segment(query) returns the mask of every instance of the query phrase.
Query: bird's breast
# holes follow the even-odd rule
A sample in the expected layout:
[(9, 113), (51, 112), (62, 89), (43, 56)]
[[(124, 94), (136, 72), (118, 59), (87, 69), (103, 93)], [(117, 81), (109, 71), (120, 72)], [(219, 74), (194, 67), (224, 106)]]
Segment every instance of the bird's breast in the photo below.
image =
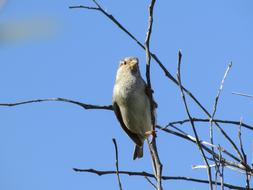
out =
[(149, 100), (145, 92), (145, 85), (146, 84), (141, 81), (138, 82), (133, 80), (127, 81), (117, 81), (117, 82), (114, 87), (113, 101), (117, 103), (120, 109), (123, 120), (126, 126), (129, 130), (133, 132), (144, 136), (144, 132), (151, 130), (150, 105)]

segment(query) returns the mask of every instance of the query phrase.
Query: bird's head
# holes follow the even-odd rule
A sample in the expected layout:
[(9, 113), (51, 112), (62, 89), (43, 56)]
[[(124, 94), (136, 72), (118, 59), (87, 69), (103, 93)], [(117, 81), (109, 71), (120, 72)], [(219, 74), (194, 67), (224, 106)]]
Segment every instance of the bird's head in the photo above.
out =
[(138, 58), (134, 57), (128, 57), (124, 58), (124, 59), (120, 61), (119, 69), (126, 72), (127, 71), (129, 71), (134, 74), (136, 73), (140, 73), (139, 72)]
[(134, 57), (127, 57), (120, 61), (119, 67), (117, 71), (116, 81), (121, 80), (127, 80), (130, 78), (128, 77), (133, 77), (137, 78), (141, 77), (139, 69), (138, 60), (138, 58)]

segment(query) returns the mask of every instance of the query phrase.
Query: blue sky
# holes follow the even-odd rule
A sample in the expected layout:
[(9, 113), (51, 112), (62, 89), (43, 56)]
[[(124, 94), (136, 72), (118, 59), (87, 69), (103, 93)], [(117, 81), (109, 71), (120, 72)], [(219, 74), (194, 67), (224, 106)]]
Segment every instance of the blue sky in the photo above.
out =
[[(62, 97), (93, 104), (111, 104), (112, 89), (119, 60), (130, 55), (139, 57), (143, 77), (145, 72), (145, 52), (133, 41), (100, 13), (81, 9), (71, 10), (67, 8), (72, 5), (93, 5), (91, 1), (60, 1), (2, 0), (0, 11), (0, 44), (1, 70), (0, 81), (1, 86), (0, 103), (6, 103), (41, 98)], [(148, 151), (145, 146), (144, 158), (136, 161), (132, 161), (133, 144), (121, 129), (112, 112), (99, 110), (85, 110), (75, 105), (58, 102), (48, 102), (14, 107), (0, 107), (0, 148), (1, 152), (0, 163), (0, 189), (11, 190), (91, 189), (118, 189), (115, 175), (99, 177), (92, 174), (72, 172), (72, 167), (111, 170), (115, 169), (115, 158), (112, 137), (117, 139), (119, 151), (120, 169), (125, 170), (153, 172)], [(154, 25), (151, 41), (151, 50), (156, 53), (169, 71), (175, 76), (177, 64), (177, 53), (180, 48), (183, 54), (182, 67), (182, 82), (203, 104), (211, 113), (214, 100), (222, 78), (229, 62), (233, 61), (233, 66), (225, 82), (225, 86), (221, 96), (216, 116), (220, 119), (238, 120), (242, 117), (244, 122), (252, 124), (253, 100), (233, 95), (233, 91), (253, 94), (252, 85), (253, 16), (251, 0), (240, 1), (232, 0), (200, 1), (175, 0), (173, 1), (157, 1), (154, 12)], [(203, 163), (197, 147), (176, 137), (159, 131), (157, 141), (165, 175), (188, 176), (207, 179), (205, 170), (192, 170), (190, 166)], [(166, 78), (156, 63), (152, 61), (151, 76), (155, 98), (158, 103), (158, 124), (165, 126), (168, 122), (187, 118), (178, 87)], [(118, 1), (100, 0), (101, 5), (122, 23), (141, 41), (145, 41), (149, 1)], [(144, 178), (138, 177), (121, 176), (124, 189), (135, 189), (139, 186), (143, 189), (153, 189)], [(209, 186), (188, 182), (164, 181), (165, 189), (203, 189)], [(252, 161), (253, 132), (243, 128), (242, 133), (246, 153)], [(238, 185), (245, 185), (243, 175), (226, 169), (226, 181)], [(223, 125), (224, 130), (238, 143), (237, 126)], [(191, 112), (194, 117), (206, 117), (199, 108), (188, 98)], [(208, 141), (209, 125), (202, 123), (197, 126), (201, 137)], [(233, 151), (221, 135), (216, 132), (215, 139), (216, 144), (221, 144)], [(190, 125), (185, 125), (181, 128), (193, 135)]]

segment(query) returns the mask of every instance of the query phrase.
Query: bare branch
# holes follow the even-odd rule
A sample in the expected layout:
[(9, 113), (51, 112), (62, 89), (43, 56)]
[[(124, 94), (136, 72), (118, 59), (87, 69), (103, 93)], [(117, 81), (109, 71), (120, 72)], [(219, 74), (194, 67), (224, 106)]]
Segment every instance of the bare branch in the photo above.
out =
[[(223, 157), (221, 160), (223, 163), (223, 168), (225, 167), (234, 171), (238, 172), (242, 174), (246, 174), (245, 169), (246, 168), (241, 168), (243, 167), (239, 168), (234, 166), (228, 165), (225, 163), (227, 162)], [(192, 169), (207, 169), (207, 166), (205, 165), (194, 165), (193, 164)], [(216, 166), (215, 164), (208, 165), (210, 166), (208, 167), (212, 168)], [(250, 173), (249, 176), (251, 176)]]
[(222, 90), (223, 88), (226, 77), (229, 71), (232, 66), (232, 63), (230, 63), (227, 69), (221, 82), (221, 84), (216, 97), (215, 100), (213, 108), (213, 110), (210, 120), (210, 141), (213, 145), (214, 144), (213, 139), (213, 120), (217, 110), (218, 101)]
[[(212, 147), (210, 148), (214, 148), (220, 151), (221, 151), (230, 157), (239, 162), (242, 161), (236, 157), (236, 156), (229, 152), (224, 148), (220, 146), (217, 146), (208, 142), (204, 141), (200, 139), (201, 146), (202, 145), (206, 145)], [(170, 124), (170, 126), (178, 131), (184, 135), (191, 140), (192, 140), (192, 142), (196, 143), (196, 138), (195, 138), (192, 136), (188, 134), (182, 130), (176, 127), (172, 124)], [(167, 125), (166, 127), (161, 129), (160, 127), (161, 130), (169, 128), (168, 127)], [(167, 132), (169, 131), (163, 130)], [(176, 135), (177, 137), (177, 134), (173, 134)]]
[[(214, 162), (216, 163), (208, 166), (212, 168), (220, 167), (218, 168), (222, 167), (220, 168), (222, 169), (216, 170), (215, 174), (214, 189), (217, 189), (217, 183), (218, 173), (220, 178), (221, 189), (224, 190), (224, 184), (223, 186), (224, 180), (223, 174), (224, 172), (224, 168), (223, 159), (221, 155), (221, 151), (220, 150), (222, 149), (219, 149), (219, 154), (220, 152), (218, 162)], [(193, 164), (192, 169), (207, 169), (207, 166), (205, 165), (194, 165)], [(218, 163), (218, 167), (217, 165)]]
[(1, 103), (0, 106), (9, 106), (9, 107), (21, 105), (33, 103), (45, 102), (52, 101), (57, 101), (71, 103), (80, 106), (85, 109), (98, 109), (109, 110), (113, 110), (113, 109), (112, 105), (103, 106), (97, 105), (87, 104), (80, 102), (68, 99), (62, 98), (48, 98), (46, 99), (37, 99), (25, 101), (14, 103)]
[(68, 8), (72, 9), (81, 8), (92, 10), (95, 10), (100, 11), (100, 9), (96, 7), (92, 7), (80, 5), (81, 6), (71, 6)]
[(250, 95), (242, 93), (236, 92), (232, 92), (232, 94), (246, 97), (251, 98), (253, 98), (253, 95)]
[(144, 176), (144, 177), (156, 190), (156, 185), (148, 178), (150, 177)]
[[(207, 166), (205, 165), (192, 165), (192, 169), (207, 169)], [(214, 165), (216, 164), (212, 164), (208, 166), (211, 168), (216, 166)]]
[[(253, 126), (246, 124), (242, 122), (242, 124), (240, 121), (224, 120), (218, 119), (214, 119), (211, 121), (218, 123), (231, 124), (240, 126), (241, 124), (241, 126), (251, 130), (253, 130)], [(178, 124), (182, 125), (182, 124), (190, 122), (190, 120), (188, 119), (184, 119), (186, 120), (175, 121), (171, 122), (166, 125), (166, 127), (170, 126), (171, 124), (173, 125)], [(195, 122), (210, 122), (210, 119), (194, 118), (191, 119)]]
[(114, 144), (115, 149), (116, 163), (115, 162), (116, 166), (116, 170), (117, 178), (119, 186), (119, 189), (122, 190), (123, 190), (119, 174), (119, 170), (118, 157), (118, 149), (116, 139), (113, 138), (112, 140)]
[[(203, 183), (208, 184), (209, 182), (208, 180), (198, 179), (189, 177), (179, 176), (162, 176), (161, 178), (164, 180), (177, 180), (190, 181), (199, 183)], [(96, 169), (80, 169), (74, 168), (72, 169), (76, 172), (82, 172), (93, 173), (99, 175), (99, 176), (112, 174), (116, 174), (116, 171), (94, 170)], [(143, 171), (143, 172), (122, 171), (121, 171), (118, 171), (119, 174), (123, 174), (131, 176), (144, 176), (152, 178), (156, 178), (155, 175)], [(224, 183), (224, 186), (230, 189), (246, 190), (246, 188), (229, 184), (228, 183)], [(253, 190), (253, 188), (249, 188), (248, 190)], [(221, 185), (218, 181), (217, 184), (217, 185)], [(214, 184), (213, 180), (212, 183), (213, 184)]]
[[(240, 147), (242, 154), (243, 158), (242, 156), (242, 161), (245, 166), (246, 182), (246, 188), (249, 188), (250, 187), (249, 180), (250, 182), (247, 166), (247, 155), (245, 153), (243, 146), (243, 144), (241, 136), (241, 124), (238, 129), (238, 135)], [(239, 120), (242, 122), (242, 119)]]
[(210, 119), (212, 122), (212, 120), (214, 117), (216, 113), (217, 109), (218, 101), (222, 90), (224, 85), (224, 83), (228, 73), (232, 66), (232, 61), (228, 66), (228, 67), (225, 73), (221, 82), (221, 84), (216, 97), (215, 100), (213, 108), (213, 112)]
[[(213, 135), (213, 119), (216, 113), (217, 109), (218, 102), (221, 92), (223, 88), (226, 77), (229, 71), (232, 66), (232, 61), (228, 66), (228, 67), (225, 73), (221, 82), (221, 84), (216, 97), (214, 103), (213, 107), (213, 111), (210, 119), (210, 126), (209, 130), (210, 140), (211, 144), (214, 144)], [(218, 162), (214, 156), (213, 155), (213, 159), (215, 163), (215, 168), (216, 172), (215, 179), (215, 183), (217, 180), (217, 176), (218, 172), (219, 174), (221, 173), (220, 170), (220, 166)], [(213, 147), (211, 147), (211, 148), (213, 152), (215, 151)], [(240, 151), (238, 155), (241, 156)], [(216, 188), (216, 185), (215, 186)]]
[[(223, 159), (221, 149), (219, 149), (219, 160), (218, 158), (219, 162), (219, 165), (221, 168), (219, 172), (221, 186), (221, 190), (224, 190), (224, 165), (225, 167), (224, 162), (223, 160), (225, 159)], [(216, 174), (217, 176), (217, 171)], [(219, 146), (220, 148), (220, 145)]]
[[(215, 123), (217, 127), (223, 135), (230, 143), (236, 152), (239, 156), (241, 159), (242, 157), (242, 156), (239, 150), (236, 145), (233, 141), (224, 130), (220, 127), (218, 123)], [(217, 104), (218, 102), (219, 96), (223, 87), (223, 86), (226, 76), (232, 65), (232, 62), (228, 67), (228, 68), (225, 73), (225, 74), (221, 83), (220, 90), (219, 88), (218, 94), (215, 101), (214, 110), (213, 114), (210, 119), (211, 121), (216, 111)]]
[[(222, 151), (223, 153), (229, 156), (239, 162), (238, 164), (234, 162), (227, 160), (223, 158), (223, 162), (228, 166), (232, 166), (229, 168), (232, 169), (237, 168), (238, 170), (236, 171), (245, 171), (245, 166), (240, 163), (240, 159), (239, 159), (232, 154), (227, 151), (221, 147), (218, 150)], [(189, 141), (197, 145), (196, 138), (192, 138), (190, 135), (186, 134), (179, 133), (175, 131), (171, 130), (167, 128), (162, 127), (158, 125), (155, 127), (163, 131), (168, 133), (179, 137)], [(219, 155), (216, 153), (215, 153), (203, 143), (205, 141), (201, 141), (201, 140), (199, 141), (203, 149), (204, 150), (210, 154), (215, 156), (217, 158), (215, 159), (219, 159)], [(250, 175), (253, 175), (253, 169), (251, 169), (251, 167), (247, 165), (247, 168), (249, 172), (250, 170)], [(209, 142), (208, 146), (213, 146), (218, 147), (214, 145), (210, 145), (210, 143)]]
[[(236, 151), (240, 158), (241, 158), (240, 154), (241, 155), (239, 150), (235, 144), (232, 140), (219, 125), (218, 122), (223, 123), (233, 124), (236, 125), (240, 125), (240, 122), (235, 121), (223, 120), (214, 119), (211, 121), (215, 122), (216, 125), (220, 131), (230, 143)], [(191, 122), (191, 120), (190, 119), (186, 119), (181, 121), (170, 122), (170, 123), (166, 125), (166, 129), (169, 126), (176, 124), (183, 124), (187, 122)], [(203, 119), (195, 118), (191, 118), (195, 123), (195, 121), (202, 122), (210, 122), (210, 119)], [(241, 125), (247, 128), (252, 130), (253, 128), (252, 126), (242, 123)], [(235, 156), (234, 158), (237, 160), (237, 159)], [(247, 167), (248, 169), (248, 166)]]
[(196, 140), (196, 143), (201, 153), (203, 159), (207, 167), (207, 171), (209, 182), (209, 186), (210, 190), (214, 189), (213, 188), (212, 184), (212, 180), (211, 167), (210, 169), (209, 164), (206, 157), (201, 145), (199, 139), (195, 126), (194, 122), (193, 121), (187, 105), (186, 100), (182, 86), (181, 79), (181, 60), (182, 56), (181, 51), (179, 51), (178, 55), (178, 59), (177, 76), (178, 80), (181, 93), (181, 94), (185, 108), (186, 111), (192, 127)]

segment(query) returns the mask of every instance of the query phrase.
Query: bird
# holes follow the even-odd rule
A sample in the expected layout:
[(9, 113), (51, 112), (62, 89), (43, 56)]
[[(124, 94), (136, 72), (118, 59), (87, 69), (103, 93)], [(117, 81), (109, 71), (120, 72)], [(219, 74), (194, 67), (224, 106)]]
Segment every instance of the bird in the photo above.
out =
[(141, 76), (139, 66), (139, 62), (138, 58), (134, 57), (127, 57), (121, 60), (117, 71), (116, 78), (113, 90), (113, 94), (112, 103), (114, 112), (122, 128), (135, 144), (134, 152), (133, 156), (133, 160), (143, 157), (143, 145), (145, 140), (152, 132), (152, 124), (151, 113), (150, 100), (148, 94), (148, 88), (145, 82)]

